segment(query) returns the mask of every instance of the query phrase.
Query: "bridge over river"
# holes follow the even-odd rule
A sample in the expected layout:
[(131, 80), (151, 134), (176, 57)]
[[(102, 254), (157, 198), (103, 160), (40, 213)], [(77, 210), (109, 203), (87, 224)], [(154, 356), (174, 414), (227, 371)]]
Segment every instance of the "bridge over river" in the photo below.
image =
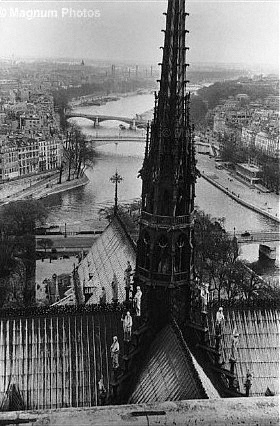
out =
[(65, 114), (66, 119), (73, 118), (84, 118), (90, 120), (94, 122), (94, 127), (98, 127), (99, 123), (103, 122), (104, 121), (119, 121), (130, 125), (131, 128), (140, 127), (146, 127), (147, 123), (147, 120), (142, 119), (141, 115), (136, 115), (136, 117), (125, 117), (121, 116), (103, 115), (98, 114), (80, 113), (70, 111)]
[(139, 135), (137, 136), (130, 136), (126, 135), (126, 136), (119, 135), (118, 137), (116, 136), (98, 136), (91, 138), (89, 137), (87, 140), (88, 143), (92, 143), (93, 144), (97, 147), (98, 146), (115, 143), (116, 144), (126, 142), (132, 143), (139, 142), (145, 142), (146, 138), (146, 136)]
[(276, 231), (275, 232), (269, 231), (243, 231), (245, 232), (241, 232), (231, 233), (232, 237), (235, 235), (239, 244), (247, 244), (258, 243), (279, 242), (280, 240), (280, 233)]

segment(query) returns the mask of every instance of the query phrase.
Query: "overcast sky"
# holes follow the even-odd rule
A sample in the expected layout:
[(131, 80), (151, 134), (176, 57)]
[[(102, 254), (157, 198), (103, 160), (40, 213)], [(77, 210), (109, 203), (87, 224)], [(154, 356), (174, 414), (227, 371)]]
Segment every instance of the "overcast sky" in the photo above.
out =
[[(167, 1), (125, 0), (74, 2), (54, 1), (6, 2), (2, 0), (0, 4), (0, 56), (45, 56), (100, 59), (114, 62), (126, 60), (134, 62), (157, 63), (161, 58), (161, 52), (158, 48), (163, 42), (163, 34), (160, 30), (165, 27), (165, 18), (161, 13), (166, 11)], [(210, 1), (194, 0), (186, 3), (190, 16), (187, 20), (187, 27), (191, 31), (187, 41), (190, 46), (189, 62), (220, 62), (278, 64), (279, 50), (279, 1)], [(27, 19), (27, 17), (16, 17), (18, 12), (31, 10), (47, 11), (55, 10), (57, 17)], [(72, 15), (80, 9), (85, 9), (87, 14), (93, 14), (93, 11), (99, 11), (100, 17), (84, 17), (76, 18)]]

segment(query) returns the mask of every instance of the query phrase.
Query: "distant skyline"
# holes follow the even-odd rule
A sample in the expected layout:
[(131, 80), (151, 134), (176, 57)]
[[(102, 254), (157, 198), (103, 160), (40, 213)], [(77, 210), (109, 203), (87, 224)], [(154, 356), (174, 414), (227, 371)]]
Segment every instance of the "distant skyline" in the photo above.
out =
[[(65, 1), (49, 2), (7, 2), (3, 0), (0, 4), (0, 36), (1, 40), (0, 57), (49, 57), (60, 58), (67, 57), (80, 59), (84, 58), (113, 62), (149, 63), (153, 64), (160, 62), (162, 53), (159, 48), (163, 43), (163, 34), (160, 30), (165, 28), (165, 18), (162, 14), (167, 9), (167, 1), (141, 1), (127, 0), (69, 2)], [(191, 14), (187, 19), (187, 28), (191, 31), (186, 40), (191, 49), (188, 56), (189, 63), (221, 63), (270, 64), (277, 68), (279, 61), (279, 2), (271, 1), (255, 2), (249, 1), (197, 1), (186, 2), (186, 10)]]

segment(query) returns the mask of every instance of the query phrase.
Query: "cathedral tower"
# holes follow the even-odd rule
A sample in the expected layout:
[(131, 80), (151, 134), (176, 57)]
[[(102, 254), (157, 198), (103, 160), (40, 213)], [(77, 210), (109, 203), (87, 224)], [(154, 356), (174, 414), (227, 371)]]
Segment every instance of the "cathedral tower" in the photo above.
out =
[(142, 169), (140, 173), (142, 180), (142, 211), (140, 223), (140, 231), (137, 249), (136, 282), (141, 286), (143, 293), (143, 311), (148, 316), (149, 320), (160, 327), (173, 316), (180, 324), (188, 317), (190, 307), (190, 288), (193, 272), (193, 218), (196, 172), (192, 130), (189, 118), (189, 107), (190, 95), (186, 89), (187, 80), (186, 75), (186, 52), (188, 48), (185, 44), (186, 34), (185, 23), (186, 13), (184, 0), (169, 0), (166, 18), (166, 25), (162, 67), (159, 92), (155, 96), (154, 118), (147, 130), (146, 150)]

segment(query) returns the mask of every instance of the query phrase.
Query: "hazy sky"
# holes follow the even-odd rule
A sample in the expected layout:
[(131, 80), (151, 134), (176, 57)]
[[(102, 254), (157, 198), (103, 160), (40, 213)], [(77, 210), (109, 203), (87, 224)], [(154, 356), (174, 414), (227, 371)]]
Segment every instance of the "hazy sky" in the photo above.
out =
[[(45, 56), (87, 58), (115, 61), (127, 60), (135, 62), (158, 63), (161, 58), (161, 52), (158, 48), (163, 42), (163, 34), (160, 30), (165, 27), (165, 18), (161, 13), (166, 11), (167, 1), (143, 0), (82, 1), (22, 1), (17, 3), (0, 0), (0, 56)], [(279, 1), (210, 1), (194, 0), (186, 3), (190, 16), (187, 20), (187, 26), (190, 31), (187, 42), (190, 46), (189, 62), (235, 62), (273, 64), (278, 64), (279, 50)], [(25, 16), (27, 10), (40, 12), (49, 11), (49, 18)], [(87, 16), (99, 11), (100, 17), (74, 17), (76, 12), (85, 9)], [(17, 14), (24, 14), (20, 18)]]

